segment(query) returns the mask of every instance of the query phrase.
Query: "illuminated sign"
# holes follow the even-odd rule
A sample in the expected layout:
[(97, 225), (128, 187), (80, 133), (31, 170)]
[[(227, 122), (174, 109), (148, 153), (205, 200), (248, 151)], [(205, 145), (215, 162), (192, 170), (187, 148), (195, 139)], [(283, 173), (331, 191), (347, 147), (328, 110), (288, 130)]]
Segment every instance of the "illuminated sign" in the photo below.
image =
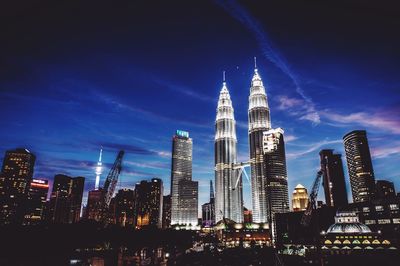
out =
[(43, 184), (47, 184), (47, 181), (38, 179), (33, 179), (32, 182), (34, 183)]
[(189, 132), (180, 130), (176, 130), (176, 135), (179, 136), (189, 138)]

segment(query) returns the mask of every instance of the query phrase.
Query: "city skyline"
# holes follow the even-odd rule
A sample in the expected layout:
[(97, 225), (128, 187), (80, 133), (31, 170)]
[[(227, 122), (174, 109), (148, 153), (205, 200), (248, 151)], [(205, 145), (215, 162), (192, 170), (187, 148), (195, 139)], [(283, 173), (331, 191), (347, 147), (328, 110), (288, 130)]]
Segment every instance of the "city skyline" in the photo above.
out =
[[(58, 10), (49, 8), (44, 10), (44, 21), (55, 18), (54, 25), (43, 26), (44, 22), (35, 18), (25, 31), (16, 23), (5, 33), (7, 41), (0, 46), (11, 50), (1, 65), (6, 71), (0, 74), (0, 109), (3, 113), (7, 130), (0, 133), (0, 159), (3, 160), (4, 152), (19, 147), (27, 148), (36, 155), (35, 178), (49, 178), (51, 189), (54, 176), (60, 174), (85, 177), (85, 204), (88, 191), (94, 188), (99, 150), (103, 146), (103, 171), (100, 184), (104, 181), (119, 149), (126, 150), (126, 157), (117, 188), (133, 188), (138, 181), (157, 177), (163, 180), (166, 195), (170, 186), (171, 139), (176, 129), (189, 131), (193, 140), (193, 180), (199, 181), (199, 206), (209, 200), (209, 180), (214, 178), (214, 120), (223, 69), (227, 71), (227, 83), (234, 103), (238, 142), (238, 161), (248, 161), (247, 111), (249, 86), (253, 70), (253, 56), (257, 56), (259, 70), (265, 84), (270, 106), (274, 128), (282, 127), (285, 131), (289, 192), (300, 182), (309, 190), (320, 162), (318, 154), (321, 149), (333, 149), (345, 159), (342, 136), (353, 130), (366, 129), (371, 150), (375, 180), (386, 179), (395, 183), (396, 191), (400, 191), (399, 175), (396, 165), (400, 157), (399, 87), (397, 50), (383, 47), (388, 44), (398, 47), (399, 39), (389, 34), (394, 25), (384, 19), (378, 23), (368, 17), (368, 8), (355, 13), (361, 22), (349, 24), (349, 20), (339, 23), (338, 30), (319, 38), (311, 37), (311, 42), (305, 37), (315, 32), (322, 34), (322, 28), (312, 27), (311, 19), (299, 24), (297, 28), (289, 23), (283, 27), (273, 11), (282, 9), (279, 4), (273, 4), (270, 10), (264, 9), (266, 16), (254, 6), (243, 6), (218, 2), (220, 4), (196, 4), (199, 12), (210, 9), (209, 23), (190, 8), (187, 12), (188, 16), (180, 19), (174, 17), (173, 6), (168, 8), (166, 25), (156, 25), (142, 16), (131, 18), (132, 6), (125, 11), (121, 10), (121, 19), (115, 20), (117, 13), (107, 13), (108, 28), (100, 29), (104, 22), (89, 35), (75, 34), (68, 36), (56, 32), (54, 38), (47, 36), (57, 26), (63, 26), (67, 32), (77, 25), (85, 25), (77, 32), (82, 33), (94, 25), (83, 17), (78, 18), (75, 25), (64, 25), (54, 17)], [(197, 29), (196, 19), (202, 22), (201, 28), (216, 27), (189, 37), (190, 48), (171, 40), (161, 32), (167, 28), (177, 29), (168, 33), (176, 37)], [(250, 186), (247, 180), (243, 179), (244, 206), (252, 210)], [(18, 45), (30, 29), (34, 34), (30, 40), (30, 49)], [(347, 166), (343, 160), (348, 199), (352, 199)], [(98, 22), (106, 7), (98, 4), (93, 21)], [(202, 43), (197, 44), (197, 40), (215, 39), (214, 48)], [(339, 16), (329, 16), (318, 23), (329, 26), (329, 19), (339, 20)], [(146, 25), (145, 33), (136, 27), (137, 18)], [(291, 23), (300, 17), (294, 12), (287, 20)], [(347, 44), (346, 49), (333, 42), (338, 39)], [(66, 4), (69, 15), (74, 14), (71, 4)], [(359, 31), (361, 25), (372, 30), (368, 32)], [(149, 12), (149, 6), (141, 6), (139, 10)], [(359, 39), (351, 38), (353, 31), (359, 34)], [(162, 45), (150, 39), (155, 35)], [(302, 11), (312, 14), (303, 4)], [(14, 36), (13, 29), (24, 34)], [(370, 34), (381, 40), (370, 40)], [(83, 8), (84, 13), (90, 10), (88, 6)], [(28, 14), (23, 20), (33, 19)], [(51, 43), (49, 49), (40, 49)], [(13, 21), (14, 17), (5, 16)]]

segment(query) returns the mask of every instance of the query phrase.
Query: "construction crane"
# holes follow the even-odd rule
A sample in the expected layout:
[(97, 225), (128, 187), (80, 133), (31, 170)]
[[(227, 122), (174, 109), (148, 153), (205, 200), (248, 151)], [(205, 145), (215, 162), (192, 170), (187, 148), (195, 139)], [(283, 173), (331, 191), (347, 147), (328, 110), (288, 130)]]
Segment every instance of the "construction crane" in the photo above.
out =
[(124, 155), (124, 151), (122, 150), (120, 151), (119, 151), (118, 155), (104, 183), (103, 189), (104, 193), (104, 202), (103, 202), (105, 209), (108, 209), (109, 205), (110, 205), (111, 199), (114, 193), (118, 179), (122, 166), (122, 160)]
[(311, 220), (313, 211), (316, 209), (316, 202), (319, 188), (323, 174), (323, 170), (319, 170), (314, 181), (311, 192), (309, 198), (309, 200), (307, 208), (304, 213), (301, 220), (301, 224), (305, 227), (309, 225)]

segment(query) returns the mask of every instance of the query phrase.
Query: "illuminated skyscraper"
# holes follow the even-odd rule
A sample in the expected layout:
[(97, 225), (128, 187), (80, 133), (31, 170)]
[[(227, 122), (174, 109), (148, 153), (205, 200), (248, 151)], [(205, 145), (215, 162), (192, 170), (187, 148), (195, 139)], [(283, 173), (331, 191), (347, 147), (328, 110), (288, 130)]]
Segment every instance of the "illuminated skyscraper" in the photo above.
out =
[(133, 227), (135, 222), (134, 219), (134, 208), (135, 200), (134, 191), (130, 189), (122, 189), (120, 190), (119, 190), (115, 197), (115, 216), (116, 224), (123, 227)]
[(32, 179), (29, 190), (28, 194), (27, 209), (24, 219), (24, 224), (37, 224), (42, 221), (44, 217), (44, 213), (49, 187), (48, 180), (40, 179)]
[(135, 197), (134, 201), (135, 203), (135, 214), (136, 226), (140, 228), (144, 226), (155, 226), (161, 229), (162, 225), (163, 197), (163, 186), (162, 179), (154, 178), (149, 181), (144, 180), (136, 184), (134, 193)]
[(100, 177), (102, 173), (102, 148), (100, 151), (99, 159), (97, 163), (96, 172), (95, 186), (95, 190), (98, 190), (99, 189)]
[(253, 216), (253, 222), (259, 223), (264, 222), (268, 222), (267, 217), (268, 217), (267, 190), (266, 170), (263, 149), (263, 132), (268, 130), (271, 128), (270, 117), (270, 113), (265, 88), (257, 69), (255, 68), (253, 77), (251, 83), (249, 101), (248, 117), (249, 121), (249, 130), (248, 128), (250, 151), (251, 181)]
[(354, 203), (368, 201), (374, 198), (375, 184), (375, 180), (371, 157), (368, 142), (366, 130), (356, 130), (347, 134), (343, 137), (349, 174), (353, 200)]
[(0, 224), (22, 223), (26, 212), (26, 203), (31, 182), (33, 175), (35, 160), (35, 156), (28, 149), (18, 149), (6, 151), (0, 175)]
[(308, 195), (307, 190), (303, 185), (299, 184), (295, 187), (295, 188), (292, 195), (292, 207), (293, 211), (305, 211), (307, 208), (308, 204), (308, 200), (309, 196)]
[(320, 151), (320, 158), (321, 170), (323, 170), (323, 183), (324, 191), (325, 195), (326, 205), (332, 207), (343, 207), (348, 204), (346, 187), (343, 166), (341, 156), (341, 154), (334, 154), (332, 149), (325, 149)]
[(210, 198), (209, 202), (202, 205), (202, 222), (203, 226), (213, 226), (215, 223), (215, 200), (214, 196), (212, 180), (210, 180)]
[(49, 206), (50, 204), (49, 217), (50, 221), (54, 223), (75, 223), (79, 221), (80, 217), (81, 208), (85, 177), (77, 177), (73, 178), (62, 174), (59, 174), (54, 177), (54, 181)]
[(101, 221), (102, 217), (106, 214), (104, 208), (104, 191), (103, 189), (100, 189), (96, 190), (92, 190), (88, 192), (88, 199), (86, 209), (86, 216), (85, 218), (90, 220)]
[(179, 202), (178, 204), (179, 208), (179, 224), (190, 225), (194, 226), (198, 224), (198, 182), (190, 180), (181, 180), (179, 183), (179, 198), (178, 196)]
[(179, 184), (181, 180), (192, 181), (192, 140), (189, 136), (188, 132), (177, 130), (175, 135), (173, 136), (172, 151), (172, 158), (171, 181), (171, 225), (183, 223), (182, 217), (182, 213), (179, 204), (179, 199), (180, 193), (179, 188)]
[(243, 221), (243, 209), (242, 186), (242, 182), (237, 170), (233, 170), (233, 164), (237, 163), (237, 148), (236, 125), (232, 103), (228, 89), (224, 79), (222, 88), (220, 92), (217, 109), (215, 128), (215, 182), (216, 186), (215, 211), (215, 217), (216, 223), (224, 218), (227, 218), (239, 223)]

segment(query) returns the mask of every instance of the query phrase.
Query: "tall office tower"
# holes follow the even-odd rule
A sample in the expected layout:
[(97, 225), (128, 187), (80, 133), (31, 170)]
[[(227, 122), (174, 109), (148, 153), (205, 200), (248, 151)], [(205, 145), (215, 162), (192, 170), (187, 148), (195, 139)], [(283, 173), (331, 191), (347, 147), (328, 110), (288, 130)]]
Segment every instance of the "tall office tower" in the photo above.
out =
[(99, 189), (97, 190), (93, 190), (89, 191), (88, 195), (88, 199), (86, 209), (86, 216), (85, 218), (90, 220), (101, 221), (102, 217), (106, 214), (105, 211), (107, 210), (103, 210), (104, 195), (104, 191), (103, 189)]
[(133, 227), (134, 225), (134, 208), (135, 200), (134, 191), (130, 189), (122, 189), (117, 192), (117, 193), (115, 197), (115, 216), (116, 224), (123, 227), (128, 226)]
[(189, 136), (188, 132), (177, 130), (175, 135), (173, 136), (172, 149), (172, 157), (171, 180), (171, 225), (179, 224), (181, 220), (181, 215), (179, 205), (179, 182), (182, 180), (192, 180), (192, 140)]
[(275, 242), (276, 233), (275, 218), (275, 214), (289, 212), (289, 203), (288, 188), (284, 140), (284, 131), (280, 128), (272, 129), (263, 132), (263, 141), (264, 163), (266, 180), (267, 218), (270, 223), (273, 239)]
[(263, 149), (263, 132), (269, 130), (271, 127), (269, 105), (268, 107), (267, 97), (263, 83), (256, 67), (255, 69), (251, 84), (250, 90), (248, 116), (249, 122), (249, 127), (248, 132), (249, 136), (250, 154), (251, 180), (253, 215), (253, 222), (259, 223), (264, 222), (268, 222), (267, 197), (267, 189), (266, 170)]
[(99, 188), (100, 181), (100, 177), (102, 173), (102, 148), (100, 151), (99, 159), (97, 163), (96, 170), (95, 189), (96, 190), (100, 189)]
[(394, 187), (394, 183), (386, 180), (377, 180), (376, 183), (376, 191), (375, 189), (376, 194), (376, 198), (381, 199), (388, 199), (395, 198), (396, 196), (395, 188)]
[(28, 149), (18, 149), (6, 151), (0, 176), (0, 224), (22, 223), (26, 211), (25, 207), (31, 180), (33, 175), (35, 160), (35, 156)]
[(213, 187), (212, 180), (210, 180), (210, 198), (209, 202), (202, 205), (202, 222), (203, 226), (207, 226), (209, 227), (214, 225), (215, 223), (215, 201)]
[(162, 225), (163, 197), (163, 187), (162, 180), (157, 178), (153, 178), (149, 182), (144, 180), (136, 184), (134, 193), (135, 197), (135, 211), (134, 209), (136, 223), (136, 227), (140, 228), (144, 226), (155, 226), (161, 229)]
[(323, 172), (323, 184), (325, 196), (326, 205), (332, 207), (338, 207), (338, 208), (346, 206), (348, 204), (347, 195), (344, 172), (342, 163), (341, 154), (334, 154), (332, 149), (325, 149), (320, 151), (320, 161), (321, 169)]
[(162, 227), (163, 229), (170, 228), (171, 222), (171, 195), (165, 195), (167, 196), (163, 196), (163, 206), (162, 223)]
[(30, 225), (31, 224), (37, 224), (41, 222), (44, 218), (44, 214), (45, 208), (49, 187), (48, 180), (38, 179), (32, 179), (29, 190), (28, 194), (28, 198), (26, 206), (27, 206), (27, 210), (24, 219), (24, 224)]
[(374, 198), (375, 181), (374, 174), (370, 152), (368, 142), (366, 130), (356, 130), (347, 134), (343, 137), (346, 156), (352, 192), (353, 200), (354, 203), (369, 201)]
[(51, 194), (50, 201), (49, 218), (51, 222), (56, 223), (75, 223), (79, 221), (80, 217), (81, 208), (85, 177), (77, 177), (73, 178), (62, 174), (59, 174), (54, 177), (53, 189)]
[(228, 89), (224, 79), (222, 88), (220, 92), (216, 113), (215, 132), (215, 178), (216, 190), (215, 209), (216, 223), (224, 218), (227, 218), (239, 223), (243, 221), (243, 210), (242, 183), (238, 171), (233, 169), (233, 164), (237, 162), (237, 150), (236, 125), (232, 103)]
[(292, 207), (293, 211), (304, 211), (307, 209), (308, 203), (308, 195), (307, 190), (303, 185), (299, 184), (295, 187), (295, 188), (292, 195)]
[(194, 226), (198, 224), (198, 182), (190, 180), (181, 180), (178, 187), (179, 195), (179, 200), (178, 204), (179, 208), (179, 217), (178, 224), (190, 225)]

